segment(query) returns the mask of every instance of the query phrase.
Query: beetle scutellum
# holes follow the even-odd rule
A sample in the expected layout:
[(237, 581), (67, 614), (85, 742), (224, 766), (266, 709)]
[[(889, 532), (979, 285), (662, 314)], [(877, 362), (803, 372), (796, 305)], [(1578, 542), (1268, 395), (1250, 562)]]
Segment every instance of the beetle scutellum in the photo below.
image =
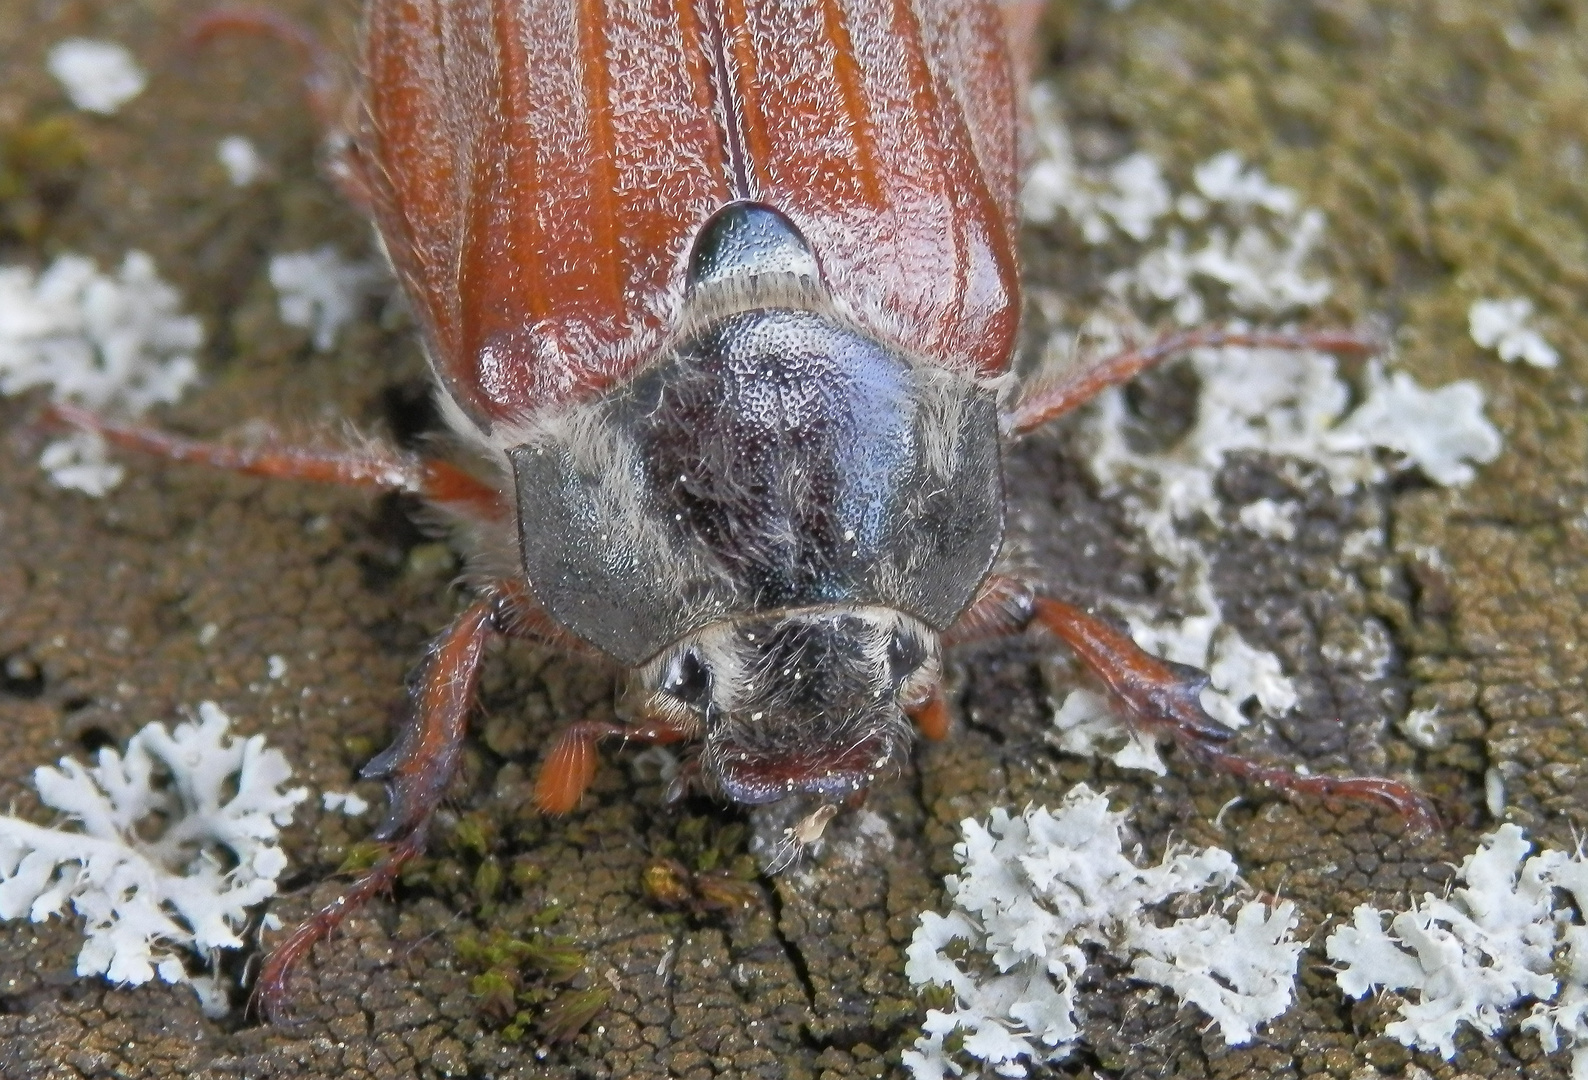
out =
[[(258, 983), (266, 1011), (281, 1003), (291, 964), (423, 849), (429, 821), (455, 770), (486, 641), (500, 633), (599, 653), (632, 670), (638, 701), (631, 724), (574, 722), (546, 752), (536, 788), (542, 810), (572, 811), (593, 776), (599, 739), (686, 745), (686, 784), (746, 805), (800, 795), (815, 803), (812, 830), (898, 764), (916, 733), (942, 738), (949, 722), (939, 685), (944, 645), (1039, 626), (1061, 639), (1113, 690), (1135, 722), (1171, 736), (1195, 759), (1295, 792), (1378, 799), (1424, 826), (1433, 816), (1418, 794), (1389, 779), (1303, 777), (1234, 756), (1198, 701), (1201, 675), (1149, 657), (1109, 625), (995, 570), (1004, 535), (1001, 446), (1163, 358), (1199, 344), (1354, 348), (1352, 335), (1191, 333), (1165, 339), (1025, 393), (1008, 381), (1020, 305), (1014, 252), (1018, 77), (1006, 34), (1031, 20), (1030, 2), (1001, 10), (987, 0), (837, 0), (783, 3), (725, 0), (370, 0), (357, 89), (330, 139), (333, 175), (373, 220), (421, 326), (450, 428), (478, 460), (478, 474), (384, 450), (228, 449), (59, 408), (58, 415), (133, 448), (245, 471), (417, 492), (450, 513), (467, 548), (477, 598), (432, 645), (414, 684), (410, 723), (364, 773), (388, 781), (391, 808), (376, 837), (392, 844), (378, 864), (274, 951)], [(337, 112), (334, 67), (299, 29), (258, 11), (215, 13), (199, 31), (264, 30), (289, 39), (311, 58), (311, 97), (327, 116)]]

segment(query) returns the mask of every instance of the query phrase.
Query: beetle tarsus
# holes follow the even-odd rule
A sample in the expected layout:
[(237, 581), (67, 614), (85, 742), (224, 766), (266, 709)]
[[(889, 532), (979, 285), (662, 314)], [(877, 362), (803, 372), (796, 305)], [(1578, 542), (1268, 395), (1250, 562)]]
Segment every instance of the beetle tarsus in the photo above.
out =
[(1441, 821), (1431, 801), (1425, 795), (1406, 784), (1388, 778), (1365, 776), (1302, 775), (1292, 770), (1264, 764), (1203, 744), (1182, 741), (1182, 746), (1196, 759), (1223, 772), (1291, 794), (1377, 804), (1398, 814), (1415, 835), (1428, 835), (1441, 830)]
[(347, 917), (373, 898), (391, 887), (406, 864), (424, 852), (429, 824), (427, 818), (390, 847), (374, 865), (332, 902), (298, 925), (286, 939), (272, 949), (262, 966), (252, 994), (252, 1006), (265, 1022), (275, 1023), (285, 1015), (288, 998), (288, 985), (293, 970), (314, 944), (332, 934)]
[(1034, 385), (1000, 420), (1002, 429), (1008, 436), (1021, 436), (1081, 406), (1109, 387), (1127, 383), (1147, 369), (1195, 349), (1237, 347), (1321, 352), (1364, 356), (1377, 350), (1382, 343), (1367, 334), (1343, 330), (1289, 331), (1242, 331), (1209, 328), (1168, 333), (1146, 346), (1131, 348), (1063, 375), (1059, 380)]

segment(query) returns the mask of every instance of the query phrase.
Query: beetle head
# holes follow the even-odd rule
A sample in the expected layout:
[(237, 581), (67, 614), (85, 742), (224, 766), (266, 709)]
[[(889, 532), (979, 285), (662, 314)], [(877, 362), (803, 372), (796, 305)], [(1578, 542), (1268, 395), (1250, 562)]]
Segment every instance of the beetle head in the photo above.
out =
[(833, 606), (774, 613), (713, 623), (675, 643), (638, 672), (649, 712), (676, 727), (704, 737), (698, 768), (707, 787), (736, 802), (757, 806), (800, 792), (836, 802), (866, 789), (877, 775), (894, 766), (913, 736), (902, 707), (934, 688), (941, 673), (937, 635), (917, 620), (887, 608)]

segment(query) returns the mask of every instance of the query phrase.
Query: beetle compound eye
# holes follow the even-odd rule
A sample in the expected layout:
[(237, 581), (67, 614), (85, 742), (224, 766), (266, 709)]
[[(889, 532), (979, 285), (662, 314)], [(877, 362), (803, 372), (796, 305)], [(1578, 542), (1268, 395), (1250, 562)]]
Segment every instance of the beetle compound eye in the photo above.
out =
[(889, 675), (896, 686), (902, 683), (925, 663), (927, 656), (926, 646), (917, 635), (901, 629), (895, 632), (889, 644), (888, 655)]
[(709, 697), (711, 686), (711, 674), (695, 652), (690, 651), (684, 653), (672, 666), (661, 687), (664, 692), (691, 706), (704, 707)]

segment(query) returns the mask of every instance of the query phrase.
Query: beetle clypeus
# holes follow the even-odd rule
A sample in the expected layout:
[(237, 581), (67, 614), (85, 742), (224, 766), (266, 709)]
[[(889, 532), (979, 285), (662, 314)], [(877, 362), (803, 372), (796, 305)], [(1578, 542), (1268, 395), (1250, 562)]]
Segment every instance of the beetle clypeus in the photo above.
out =
[(607, 738), (688, 746), (683, 785), (749, 805), (800, 795), (813, 801), (812, 832), (901, 760), (916, 733), (941, 739), (950, 724), (939, 681), (944, 646), (1039, 627), (1063, 641), (1111, 689), (1135, 724), (1173, 738), (1192, 759), (1291, 792), (1379, 801), (1424, 828), (1435, 820), (1423, 797), (1391, 779), (1305, 776), (1235, 756), (1199, 702), (1202, 674), (1150, 657), (1109, 625), (996, 569), (1004, 534), (1002, 446), (1149, 366), (1192, 347), (1228, 344), (1362, 350), (1353, 334), (1191, 332), (1168, 337), (1028, 391), (1007, 385), (1020, 310), (1015, 249), (1019, 72), (1009, 42), (1027, 40), (1037, 6), (1025, 0), (1002, 9), (987, 0), (369, 0), (357, 93), (342, 94), (335, 65), (303, 30), (263, 10), (218, 10), (197, 32), (264, 31), (294, 44), (307, 58), (309, 98), (327, 124), (330, 172), (351, 200), (369, 213), (419, 321), (450, 427), (477, 462), (473, 471), (384, 449), (227, 448), (58, 407), (56, 416), (131, 448), (245, 472), (415, 492), (448, 513), (470, 554), (474, 602), (432, 643), (413, 686), (409, 720), (394, 744), (363, 770), (389, 787), (380, 861), (273, 951), (258, 980), (265, 1012), (281, 1006), (292, 964), (423, 850), (430, 820), (456, 768), (486, 641), (500, 634), (601, 654), (631, 670), (640, 702), (630, 723), (573, 722), (544, 753), (535, 798), (551, 814), (575, 809), (597, 766), (596, 743)]

